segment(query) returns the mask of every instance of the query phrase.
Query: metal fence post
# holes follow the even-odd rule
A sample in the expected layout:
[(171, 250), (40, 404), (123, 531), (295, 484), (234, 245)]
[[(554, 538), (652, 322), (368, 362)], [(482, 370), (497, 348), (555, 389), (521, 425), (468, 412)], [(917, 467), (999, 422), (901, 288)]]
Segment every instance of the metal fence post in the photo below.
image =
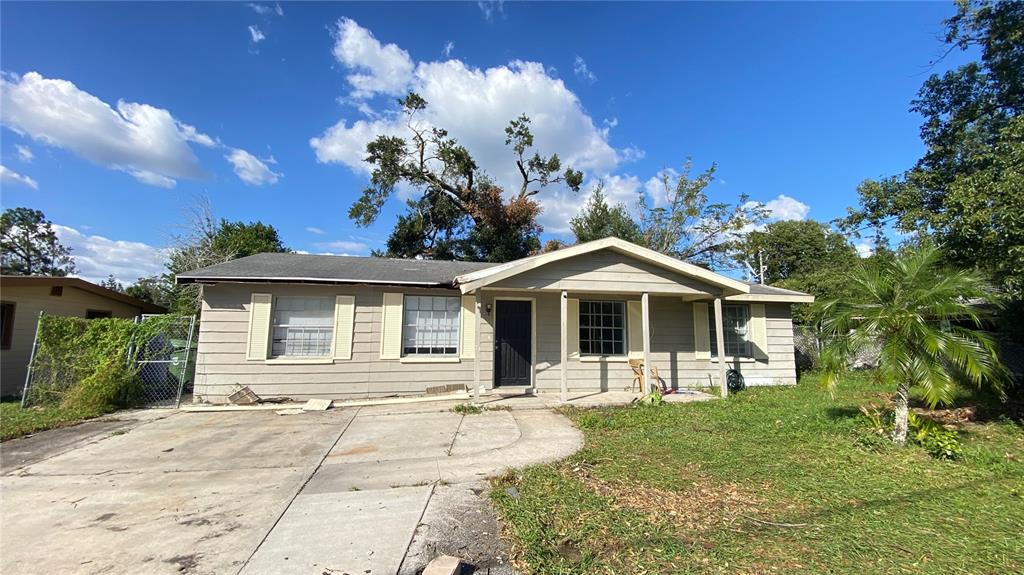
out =
[(195, 322), (195, 315), (191, 315), (190, 318), (189, 328), (184, 357), (184, 364), (180, 372), (178, 386), (175, 408), (180, 408), (181, 397), (183, 390), (184, 382), (188, 374), (188, 369), (191, 352), (191, 344), (193, 337)]
[(38, 344), (38, 340), (40, 324), (45, 312), (41, 310), (38, 318), (31, 351), (21, 400), (21, 407), (24, 408), (26, 404), (27, 393), (31, 380), (35, 355)]

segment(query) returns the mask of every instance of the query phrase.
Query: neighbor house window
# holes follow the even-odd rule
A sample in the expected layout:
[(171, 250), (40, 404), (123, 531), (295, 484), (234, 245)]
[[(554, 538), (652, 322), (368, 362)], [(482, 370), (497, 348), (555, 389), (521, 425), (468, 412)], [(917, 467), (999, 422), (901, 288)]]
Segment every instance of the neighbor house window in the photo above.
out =
[(625, 354), (625, 302), (619, 301), (596, 301), (580, 300), (579, 305), (579, 325), (580, 335), (579, 339), (580, 351), (581, 355), (601, 355), (608, 356)]
[[(750, 313), (748, 305), (738, 304), (723, 305), (723, 332), (726, 357), (751, 357), (751, 345), (748, 338)], [(713, 311), (710, 326), (711, 352), (713, 357), (718, 355), (717, 344), (716, 324)]]
[(12, 344), (13, 326), (15, 307), (15, 303), (3, 302), (0, 305), (0, 349), (10, 349)]
[(108, 310), (94, 310), (90, 309), (86, 311), (86, 319), (93, 319), (112, 318), (112, 312)]
[(272, 355), (276, 357), (304, 357), (309, 358), (326, 357), (330, 355), (333, 335), (334, 313), (334, 298), (314, 297), (276, 297), (274, 304)]
[(450, 356), (458, 354), (460, 297), (405, 295), (404, 300), (404, 311), (402, 337), (404, 355), (426, 355)]

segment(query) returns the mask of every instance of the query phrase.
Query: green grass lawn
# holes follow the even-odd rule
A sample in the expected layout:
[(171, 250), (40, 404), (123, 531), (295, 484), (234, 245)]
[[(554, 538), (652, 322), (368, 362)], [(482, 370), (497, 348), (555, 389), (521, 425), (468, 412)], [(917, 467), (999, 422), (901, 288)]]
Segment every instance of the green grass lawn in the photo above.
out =
[(46, 429), (73, 425), (105, 413), (107, 411), (86, 409), (71, 409), (59, 407), (36, 407), (22, 408), (18, 401), (0, 402), (0, 442)]
[(505, 532), (519, 566), (528, 573), (1024, 573), (1024, 428), (1006, 419), (960, 424), (965, 457), (958, 461), (935, 460), (918, 447), (895, 448), (871, 433), (857, 406), (886, 398), (863, 377), (851, 381), (832, 400), (808, 378), (796, 387), (751, 389), (724, 401), (631, 408), (566, 411), (587, 437), (584, 449), (566, 461), (510, 474), (496, 481), (492, 496), (505, 522)]

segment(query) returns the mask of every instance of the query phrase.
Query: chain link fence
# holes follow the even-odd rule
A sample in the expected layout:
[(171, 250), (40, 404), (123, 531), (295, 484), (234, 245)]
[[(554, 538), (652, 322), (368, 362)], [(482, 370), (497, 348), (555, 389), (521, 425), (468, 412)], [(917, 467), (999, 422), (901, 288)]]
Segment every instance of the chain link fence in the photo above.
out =
[[(141, 385), (140, 396), (142, 404), (152, 407), (179, 407), (183, 397), (191, 394), (195, 371), (195, 316), (182, 316), (167, 324), (166, 328), (146, 342), (139, 342), (129, 350), (130, 360), (135, 360)], [(144, 315), (138, 320), (144, 322), (151, 316)]]
[[(178, 407), (184, 398), (191, 394), (195, 371), (197, 333), (195, 316), (172, 316), (144, 315), (135, 320), (136, 324), (152, 323), (148, 326), (144, 325), (134, 333), (145, 333), (144, 340), (136, 341), (138, 335), (132, 337), (131, 344), (117, 352), (133, 381), (130, 396), (123, 399), (124, 403), (149, 407)], [(41, 315), (36, 331), (36, 336), (22, 398), (22, 405), (49, 405), (60, 404), (91, 378), (105, 377), (103, 372), (97, 372), (94, 362), (82, 361), (89, 350), (82, 348), (101, 344), (82, 337), (89, 320), (78, 320), (50, 325), (46, 344), (41, 351), (40, 335), (44, 319)], [(124, 323), (109, 325), (111, 330), (131, 328), (131, 321), (117, 320)], [(112, 371), (110, 377), (118, 377)]]

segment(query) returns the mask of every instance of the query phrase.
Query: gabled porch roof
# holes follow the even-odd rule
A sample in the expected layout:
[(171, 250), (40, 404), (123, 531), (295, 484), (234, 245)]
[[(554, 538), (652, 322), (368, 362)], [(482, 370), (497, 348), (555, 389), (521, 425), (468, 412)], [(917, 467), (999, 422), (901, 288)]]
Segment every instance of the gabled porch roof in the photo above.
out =
[(514, 261), (461, 275), (455, 278), (455, 283), (463, 293), (469, 293), (538, 268), (602, 250), (609, 250), (681, 275), (720, 289), (725, 297), (751, 294), (751, 286), (745, 282), (733, 279), (700, 267), (614, 237), (609, 237)]

